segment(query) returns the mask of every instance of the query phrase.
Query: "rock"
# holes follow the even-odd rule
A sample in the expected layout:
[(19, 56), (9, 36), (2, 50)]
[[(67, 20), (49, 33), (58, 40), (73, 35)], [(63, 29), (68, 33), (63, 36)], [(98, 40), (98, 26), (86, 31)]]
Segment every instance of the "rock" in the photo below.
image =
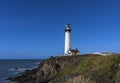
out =
[(15, 69), (17, 70), (19, 68), (16, 67)]
[(88, 55), (74, 56), (66, 56), (56, 57), (52, 57), (41, 62), (39, 66), (36, 68), (32, 70), (27, 70), (20, 74), (22, 75), (15, 77), (11, 78), (11, 77), (6, 80), (18, 81), (16, 82), (21, 83), (115, 83), (116, 80), (116, 83), (120, 83), (119, 76), (120, 78), (120, 60), (120, 56), (103, 56), (87, 54)]
[(12, 80), (14, 78), (10, 77), (5, 80)]

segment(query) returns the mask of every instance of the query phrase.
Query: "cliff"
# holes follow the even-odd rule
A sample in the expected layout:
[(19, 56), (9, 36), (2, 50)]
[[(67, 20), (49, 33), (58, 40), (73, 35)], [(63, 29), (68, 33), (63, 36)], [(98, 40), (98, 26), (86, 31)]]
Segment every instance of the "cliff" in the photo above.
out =
[(52, 57), (41, 62), (38, 68), (32, 70), (28, 70), (24, 72), (19, 76), (17, 77), (9, 78), (9, 80), (13, 81), (17, 81), (19, 83), (120, 83), (120, 57), (119, 55), (105, 56), (96, 55), (90, 54), (86, 54), (88, 55), (71, 56)]

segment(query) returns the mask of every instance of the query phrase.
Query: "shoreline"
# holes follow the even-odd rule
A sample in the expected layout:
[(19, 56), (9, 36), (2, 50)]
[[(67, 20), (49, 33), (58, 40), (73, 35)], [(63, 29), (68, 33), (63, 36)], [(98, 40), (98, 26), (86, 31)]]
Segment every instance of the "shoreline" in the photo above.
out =
[[(7, 79), (8, 80), (10, 80), (14, 82), (23, 83), (99, 83), (101, 81), (102, 83), (114, 83), (118, 80), (117, 77), (115, 79), (116, 74), (119, 73), (120, 55), (103, 56), (95, 54), (84, 54), (86, 55), (72, 56), (67, 56), (51, 57), (42, 61), (37, 68), (30, 70), (25, 71), (19, 76)], [(109, 77), (114, 77), (114, 79), (112, 78)], [(99, 74), (100, 72), (100, 76)], [(109, 74), (110, 73), (112, 74)], [(102, 79), (104, 80), (101, 80)], [(110, 82), (109, 81), (110, 79)]]
[(41, 59), (36, 59), (32, 60), (34, 59), (28, 60), (29, 59), (25, 60), (21, 59), (17, 60), (13, 59), (15, 60), (0, 60), (0, 65), (1, 63), (0, 70), (1, 74), (0, 75), (0, 79), (1, 83), (11, 83), (7, 81), (9, 80), (5, 80), (11, 77), (13, 78), (14, 77), (19, 76), (24, 72), (27, 70), (31, 70), (39, 66), (39, 65), (41, 61)]

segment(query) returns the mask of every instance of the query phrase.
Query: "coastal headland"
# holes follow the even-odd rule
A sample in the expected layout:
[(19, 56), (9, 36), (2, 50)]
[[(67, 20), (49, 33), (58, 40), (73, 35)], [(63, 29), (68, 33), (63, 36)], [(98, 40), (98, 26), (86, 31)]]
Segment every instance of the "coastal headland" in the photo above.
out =
[(18, 83), (120, 83), (120, 55), (116, 54), (109, 56), (103, 56), (96, 54), (83, 54), (85, 55), (71, 56), (62, 56), (52, 57), (52, 56), (49, 58), (44, 60), (40, 63), (38, 67), (32, 70), (27, 70), (20, 75), (16, 77), (11, 77), (7, 79)]

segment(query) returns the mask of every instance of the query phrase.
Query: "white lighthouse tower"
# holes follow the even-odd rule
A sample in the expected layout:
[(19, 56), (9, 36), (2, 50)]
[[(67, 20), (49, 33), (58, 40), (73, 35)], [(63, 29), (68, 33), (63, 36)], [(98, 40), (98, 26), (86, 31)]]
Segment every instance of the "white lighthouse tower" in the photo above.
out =
[(65, 50), (64, 51), (65, 55), (70, 55), (71, 54), (70, 49), (72, 48), (71, 43), (70, 31), (71, 32), (70, 24), (67, 24), (65, 30)]

